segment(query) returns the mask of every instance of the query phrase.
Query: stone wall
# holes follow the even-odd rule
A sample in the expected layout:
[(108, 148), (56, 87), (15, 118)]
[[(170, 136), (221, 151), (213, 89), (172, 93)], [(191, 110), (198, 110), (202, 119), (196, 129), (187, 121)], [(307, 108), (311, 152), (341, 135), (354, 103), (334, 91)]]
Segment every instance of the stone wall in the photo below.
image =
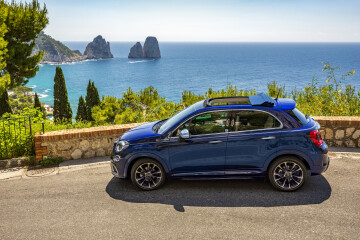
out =
[(110, 155), (115, 140), (120, 137), (123, 133), (132, 128), (143, 123), (135, 123), (133, 124), (128, 124), (108, 126), (79, 129), (73, 129), (50, 132), (46, 132), (45, 134), (37, 134), (35, 137), (35, 146), (36, 160), (39, 161), (48, 156), (56, 157), (59, 156), (66, 160), (95, 157), (106, 156)]
[[(39, 161), (48, 156), (59, 156), (66, 160), (85, 158), (89, 158), (97, 156), (106, 156), (110, 155), (113, 147), (113, 143), (121, 134), (134, 127), (143, 124), (141, 123), (137, 123), (133, 124), (128, 124), (89, 128), (83, 129), (76, 129), (64, 130), (52, 132), (48, 132), (44, 134), (37, 134), (35, 137), (35, 145), (36, 159)], [(356, 147), (360, 148), (360, 117), (322, 117), (314, 117), (314, 119), (318, 121), (321, 126), (320, 132), (326, 142), (329, 146), (352, 147)]]
[(353, 148), (356, 147), (360, 148), (360, 117), (355, 117), (333, 116), (333, 117), (315, 116), (314, 119), (318, 121), (321, 126), (320, 131), (321, 134), (326, 143), (330, 146), (343, 147), (349, 147)]

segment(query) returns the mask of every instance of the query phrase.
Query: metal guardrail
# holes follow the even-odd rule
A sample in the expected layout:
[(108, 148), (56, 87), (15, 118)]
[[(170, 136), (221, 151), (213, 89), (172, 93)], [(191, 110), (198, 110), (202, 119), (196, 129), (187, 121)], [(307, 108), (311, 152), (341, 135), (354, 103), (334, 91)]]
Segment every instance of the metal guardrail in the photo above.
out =
[(44, 132), (44, 123), (34, 123), (31, 116), (27, 116), (25, 117), (0, 119), (0, 159), (6, 159), (25, 155), (29, 156), (34, 154), (34, 131), (33, 127), (37, 124), (41, 124), (42, 132)]

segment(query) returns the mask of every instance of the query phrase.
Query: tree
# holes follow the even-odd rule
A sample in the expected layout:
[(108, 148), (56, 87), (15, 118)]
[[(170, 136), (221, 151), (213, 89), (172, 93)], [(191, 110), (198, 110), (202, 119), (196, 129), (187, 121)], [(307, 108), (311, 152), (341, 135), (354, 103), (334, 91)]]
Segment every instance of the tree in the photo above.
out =
[(85, 102), (83, 97), (81, 96), (80, 95), (78, 106), (76, 118), (77, 121), (83, 121), (87, 120), (87, 111)]
[(37, 109), (41, 109), (41, 104), (38, 96), (36, 92), (35, 91), (34, 102), (34, 108)]
[(41, 103), (38, 96), (36, 92), (35, 91), (34, 102), (34, 108), (42, 112), (43, 114), (43, 118), (45, 119), (47, 114), (46, 111), (45, 107), (41, 105)]
[(54, 85), (54, 110), (53, 115), (55, 122), (70, 121), (71, 121), (72, 115), (72, 110), (70, 106), (70, 104), (68, 100), (68, 95), (64, 76), (61, 67), (57, 66), (56, 69), (56, 73), (54, 79), (55, 84)]
[(90, 79), (87, 88), (87, 94), (85, 98), (86, 102), (87, 114), (87, 120), (90, 121), (94, 121), (93, 117), (92, 116), (92, 111), (93, 107), (100, 105), (100, 100), (98, 91), (93, 82), (92, 83)]
[[(0, 8), (2, 12), (5, 11), (5, 17), (1, 27), (1, 19), (0, 22), (0, 28), (4, 28), (5, 24), (5, 31), (1, 31), (0, 38), (3, 33), (3, 39), (7, 44), (7, 52), (5, 56), (6, 65), (1, 68), (3, 74), (10, 74), (10, 83), (9, 87), (12, 88), (21, 85), (25, 85), (28, 81), (28, 79), (35, 76), (39, 69), (37, 65), (43, 56), (43, 52), (39, 52), (33, 55), (33, 49), (35, 46), (35, 40), (37, 36), (45, 27), (48, 24), (47, 11), (45, 4), (42, 9), (37, 0), (34, 0), (29, 3), (17, 3), (13, 1), (9, 4), (2, 0), (0, 2)], [(1, 48), (1, 39), (0, 41), (0, 50)]]
[(8, 93), (5, 89), (0, 96), (0, 101), (2, 104), (0, 106), (0, 117), (5, 113), (12, 113), (12, 110), (9, 102)]
[[(0, 94), (2, 95), (3, 92), (6, 88), (10, 81), (10, 76), (8, 72), (7, 74), (4, 70), (6, 66), (6, 60), (5, 60), (7, 52), (7, 43), (4, 38), (4, 36), (7, 31), (7, 30), (6, 26), (4, 22), (6, 17), (6, 8), (2, 6), (4, 5), (0, 2)], [(5, 103), (0, 102), (1, 105)]]

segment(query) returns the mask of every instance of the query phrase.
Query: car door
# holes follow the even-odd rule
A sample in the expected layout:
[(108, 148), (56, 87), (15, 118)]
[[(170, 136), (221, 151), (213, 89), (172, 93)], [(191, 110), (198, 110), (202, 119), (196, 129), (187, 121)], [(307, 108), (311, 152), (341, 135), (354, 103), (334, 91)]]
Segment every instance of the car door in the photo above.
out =
[[(228, 118), (228, 111), (216, 111), (214, 112), (208, 112), (197, 115), (188, 120), (177, 128), (172, 134), (168, 145), (169, 159), (173, 176), (207, 176), (224, 175), (225, 159), (228, 132), (228, 128), (226, 125)], [(184, 128), (188, 129), (190, 133), (190, 139), (180, 139), (178, 136), (180, 132)]]
[(226, 162), (225, 175), (247, 175), (258, 174), (262, 172), (261, 170), (267, 157), (276, 152), (279, 145), (279, 140), (280, 130), (282, 127), (282, 123), (274, 116), (266, 111), (252, 110), (237, 110), (239, 111), (234, 111), (229, 114), (230, 123), (229, 132), (226, 155)]

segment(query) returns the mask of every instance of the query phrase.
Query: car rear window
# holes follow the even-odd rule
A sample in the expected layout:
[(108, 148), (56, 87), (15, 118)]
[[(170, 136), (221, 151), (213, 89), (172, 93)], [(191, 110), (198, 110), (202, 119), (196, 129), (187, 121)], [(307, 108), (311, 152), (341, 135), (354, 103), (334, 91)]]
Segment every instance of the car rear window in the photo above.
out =
[(307, 124), (309, 121), (301, 111), (296, 108), (293, 109), (286, 112), (298, 122), (303, 125)]

